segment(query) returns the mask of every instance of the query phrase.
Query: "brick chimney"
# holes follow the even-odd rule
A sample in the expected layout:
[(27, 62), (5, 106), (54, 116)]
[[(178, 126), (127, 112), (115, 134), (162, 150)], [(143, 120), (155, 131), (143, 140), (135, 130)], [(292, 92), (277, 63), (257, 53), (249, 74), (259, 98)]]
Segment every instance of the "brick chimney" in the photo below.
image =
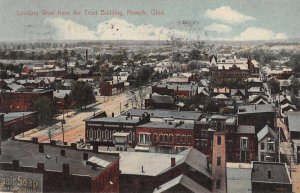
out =
[(70, 168), (69, 164), (65, 163), (63, 165), (63, 173), (66, 174), (70, 174)]
[(37, 169), (39, 172), (44, 171), (44, 165), (45, 167), (44, 163), (37, 163)]
[(63, 148), (60, 152), (61, 157), (62, 156), (66, 156), (64, 155), (66, 154), (64, 149)]
[(83, 154), (83, 160), (88, 160), (88, 154), (89, 153), (85, 152)]
[(171, 167), (174, 167), (176, 165), (176, 161), (174, 157), (171, 157)]
[(19, 167), (19, 160), (12, 160), (12, 163), (13, 169), (18, 169)]
[(40, 142), (39, 147), (39, 153), (44, 153), (44, 144), (41, 144)]

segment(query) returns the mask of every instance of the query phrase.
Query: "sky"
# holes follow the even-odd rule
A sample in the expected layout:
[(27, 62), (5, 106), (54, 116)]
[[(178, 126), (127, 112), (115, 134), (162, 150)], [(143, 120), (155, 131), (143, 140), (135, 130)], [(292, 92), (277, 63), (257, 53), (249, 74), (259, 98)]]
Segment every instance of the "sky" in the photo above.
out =
[[(300, 0), (50, 0), (0, 0), (0, 41), (43, 40), (167, 40), (175, 38), (210, 40), (285, 40), (295, 38), (300, 38), (300, 22), (299, 18)], [(69, 15), (62, 15), (57, 12), (64, 13), (69, 11)]]

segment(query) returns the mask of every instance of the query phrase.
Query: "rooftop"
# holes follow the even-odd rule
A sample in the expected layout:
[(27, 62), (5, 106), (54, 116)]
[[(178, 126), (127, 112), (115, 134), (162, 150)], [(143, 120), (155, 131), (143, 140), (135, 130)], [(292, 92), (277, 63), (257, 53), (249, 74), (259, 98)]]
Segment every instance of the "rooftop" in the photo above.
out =
[(227, 192), (230, 193), (237, 193), (241, 192), (248, 193), (252, 193), (251, 176), (251, 164), (241, 163), (227, 163), (226, 173), (227, 175)]
[(150, 117), (159, 118), (172, 118), (182, 120), (198, 120), (200, 117), (202, 113), (201, 112), (191, 111), (185, 111), (169, 110), (157, 109), (153, 110), (143, 109), (135, 109), (133, 108), (123, 113), (122, 115), (126, 116), (128, 113), (133, 116), (136, 116), (141, 117), (143, 113), (151, 114), (150, 115)]
[[(69, 164), (70, 170), (70, 174), (77, 175), (81, 175), (93, 177), (97, 176), (100, 173), (105, 170), (105, 167), (97, 167), (97, 169), (92, 169), (92, 166), (87, 165), (87, 161), (83, 160), (83, 153), (86, 152), (88, 153), (88, 159), (94, 157), (93, 159), (97, 158), (105, 163), (117, 161), (119, 157), (115, 154), (96, 153), (89, 151), (85, 151), (81, 150), (73, 149), (69, 147), (57, 146), (51, 146), (48, 144), (44, 144), (44, 153), (39, 153), (39, 144), (29, 142), (21, 141), (9, 140), (2, 143), (2, 151), (0, 159), (0, 162), (12, 162), (12, 160), (19, 160), (19, 165), (21, 166), (32, 167), (36, 168), (38, 163), (44, 163), (45, 170), (58, 171), (62, 172), (62, 164)], [(65, 150), (65, 156), (61, 156), (61, 150)]]
[(206, 189), (196, 182), (190, 178), (183, 174), (184, 175), (179, 175), (179, 176), (161, 185), (157, 188), (155, 189), (153, 193), (159, 193), (164, 192), (168, 190), (169, 190), (175, 186), (180, 184), (192, 192), (210, 193), (210, 191)]
[(274, 112), (275, 114), (275, 107), (273, 105), (269, 104), (262, 104), (260, 105), (251, 105), (239, 106), (238, 110), (238, 114), (246, 114), (255, 113), (259, 113)]
[(93, 118), (86, 121), (88, 123), (114, 123), (116, 124), (121, 123), (125, 123), (136, 124), (140, 122), (139, 118), (135, 117), (125, 117), (122, 116), (118, 117), (109, 117)]
[(239, 127), (237, 129), (237, 133), (251, 134), (255, 134), (255, 126), (249, 126), (243, 125), (239, 125)]
[(157, 175), (169, 167), (170, 167), (171, 163), (171, 158), (173, 158), (174, 157), (176, 161), (178, 161), (186, 156), (187, 155), (181, 154), (174, 155), (170, 154), (155, 153), (133, 152), (120, 152), (120, 168), (121, 174), (139, 175), (148, 176), (155, 176)]
[(10, 113), (4, 114), (4, 122), (8, 122), (13, 120), (16, 119), (20, 118), (24, 116), (27, 116), (36, 112), (12, 112)]
[(300, 112), (288, 112), (287, 115), (288, 115), (288, 119), (289, 131), (296, 132), (300, 132), (300, 126), (299, 128), (300, 122)]
[(144, 123), (146, 124), (139, 125), (139, 127), (146, 128), (155, 128), (172, 129), (186, 129), (193, 130), (194, 126), (194, 124), (188, 123), (184, 123), (168, 122), (150, 122), (148, 123)]
[[(253, 166), (252, 171), (252, 182), (256, 182), (273, 183), (281, 183), (288, 184), (292, 183), (289, 174), (287, 167), (285, 163), (267, 162), (252, 162)], [(268, 176), (268, 174), (270, 171), (270, 176)]]

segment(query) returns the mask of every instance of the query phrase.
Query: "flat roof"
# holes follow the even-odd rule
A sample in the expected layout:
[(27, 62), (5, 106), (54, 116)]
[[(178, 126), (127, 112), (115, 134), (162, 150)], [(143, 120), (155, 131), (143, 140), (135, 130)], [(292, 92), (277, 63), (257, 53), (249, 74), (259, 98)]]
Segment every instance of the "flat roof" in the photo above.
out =
[(179, 124), (181, 123), (171, 122), (148, 122), (150, 123), (146, 123), (138, 126), (138, 127), (147, 128), (156, 128), (173, 129), (186, 129), (193, 130), (194, 128), (194, 124), (188, 123), (183, 123)]
[(288, 119), (289, 131), (296, 132), (300, 132), (300, 126), (299, 128), (300, 122), (300, 112), (289, 112), (287, 113)]
[[(279, 183), (290, 184), (292, 183), (290, 178), (288, 170), (285, 163), (269, 162), (252, 162), (253, 167), (252, 170), (252, 182), (272, 183)], [(272, 172), (271, 173), (271, 178), (268, 177), (268, 171)]]
[(170, 118), (186, 120), (198, 120), (202, 114), (201, 112), (193, 111), (181, 111), (175, 110), (157, 109), (153, 110), (143, 109), (136, 109), (134, 108), (127, 111), (122, 114), (123, 116), (127, 116), (127, 112), (128, 113), (133, 116), (137, 116), (141, 118), (142, 114), (146, 113), (150, 114), (150, 119), (151, 117), (158, 118)]
[[(187, 155), (183, 155), (177, 154), (178, 155), (166, 154), (159, 153), (137, 152), (120, 152), (120, 168), (121, 174), (135, 175), (150, 176), (155, 176), (157, 175), (166, 169), (171, 166), (171, 158), (175, 157), (176, 162), (177, 161), (185, 157)], [(143, 171), (142, 169), (143, 166)]]
[(86, 121), (86, 122), (90, 123), (88, 122), (98, 123), (96, 122), (103, 123), (130, 123), (135, 124), (140, 122), (139, 118), (135, 117), (130, 118), (128, 117), (118, 116), (120, 117), (109, 117), (93, 118)]
[(246, 114), (255, 113), (259, 113), (274, 112), (275, 114), (275, 107), (273, 105), (269, 104), (259, 104), (257, 105), (251, 105), (239, 106), (238, 110), (238, 114)]
[[(32, 167), (36, 168), (38, 163), (45, 163), (45, 170), (58, 171), (62, 172), (62, 166), (64, 163), (69, 164), (70, 170), (70, 174), (79, 175), (84, 175), (92, 177), (96, 176), (102, 172), (105, 168), (101, 167), (97, 167), (94, 171), (91, 166), (87, 165), (85, 160), (83, 160), (83, 153), (86, 152), (88, 153), (88, 158), (96, 157), (107, 162), (112, 162), (117, 161), (119, 157), (115, 154), (95, 153), (94, 152), (75, 149), (69, 147), (57, 146), (51, 146), (48, 144), (44, 144), (44, 153), (39, 153), (39, 145), (31, 142), (11, 140), (9, 140), (2, 143), (2, 152), (0, 158), (0, 162), (12, 162), (12, 160), (19, 160), (19, 165), (22, 166)], [(65, 156), (61, 156), (60, 151), (65, 149)]]
[(227, 184), (227, 192), (230, 193), (242, 193), (240, 192), (247, 193), (252, 193), (251, 174), (251, 164), (239, 163), (226, 163)]
[(10, 113), (4, 114), (4, 122), (8, 122), (13, 120), (16, 119), (21, 118), (21, 117), (29, 115), (34, 113), (36, 112), (12, 112)]

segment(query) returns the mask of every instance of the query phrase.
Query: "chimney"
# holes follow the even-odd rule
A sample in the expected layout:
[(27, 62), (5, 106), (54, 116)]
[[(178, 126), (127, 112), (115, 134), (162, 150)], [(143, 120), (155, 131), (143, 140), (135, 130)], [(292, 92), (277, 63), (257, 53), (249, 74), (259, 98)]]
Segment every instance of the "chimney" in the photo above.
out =
[(86, 48), (86, 62), (88, 59), (88, 50)]
[(32, 140), (33, 143), (37, 144), (38, 142), (38, 138), (37, 137), (33, 137)]
[(257, 110), (257, 104), (255, 104), (255, 110)]
[(39, 147), (39, 153), (44, 153), (44, 144), (41, 144), (40, 142)]
[(175, 158), (173, 157), (171, 157), (171, 167), (174, 167), (176, 164)]
[(145, 173), (143, 166), (142, 167), (142, 173)]
[(41, 172), (42, 171), (44, 171), (44, 163), (37, 163), (37, 170)]
[(77, 144), (75, 143), (71, 143), (71, 148), (76, 149), (77, 149)]
[(98, 151), (98, 146), (94, 144), (93, 147), (93, 152), (97, 153)]
[(19, 167), (19, 160), (12, 160), (12, 163), (13, 169), (18, 169)]
[(65, 150), (62, 149), (60, 152), (61, 157), (62, 156), (65, 156)]
[(88, 160), (88, 154), (89, 153), (85, 152), (83, 154), (83, 160)]
[(50, 143), (51, 146), (56, 146), (56, 140), (51, 140)]
[(70, 173), (70, 169), (69, 164), (64, 163), (63, 166), (63, 173), (65, 174), (69, 174)]
[(114, 113), (112, 113), (112, 117), (114, 117)]
[(271, 171), (272, 170), (268, 170), (268, 179), (271, 179), (272, 178)]

